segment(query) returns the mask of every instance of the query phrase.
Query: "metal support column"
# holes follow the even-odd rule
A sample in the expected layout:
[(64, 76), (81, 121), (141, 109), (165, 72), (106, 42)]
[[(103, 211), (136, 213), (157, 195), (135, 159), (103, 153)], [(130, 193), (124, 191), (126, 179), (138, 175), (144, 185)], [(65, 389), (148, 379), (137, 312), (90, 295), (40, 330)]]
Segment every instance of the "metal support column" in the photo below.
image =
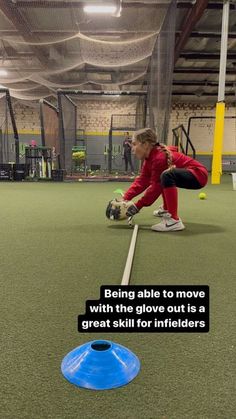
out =
[(220, 182), (222, 171), (222, 153), (223, 145), (224, 125), (225, 103), (224, 101), (225, 97), (225, 82), (226, 74), (227, 52), (228, 30), (230, 0), (225, 0), (223, 4), (222, 26), (221, 39), (220, 67), (219, 79), (218, 96), (218, 101), (216, 105), (216, 115), (214, 137), (213, 154), (212, 167), (212, 171), (211, 184), (220, 184)]

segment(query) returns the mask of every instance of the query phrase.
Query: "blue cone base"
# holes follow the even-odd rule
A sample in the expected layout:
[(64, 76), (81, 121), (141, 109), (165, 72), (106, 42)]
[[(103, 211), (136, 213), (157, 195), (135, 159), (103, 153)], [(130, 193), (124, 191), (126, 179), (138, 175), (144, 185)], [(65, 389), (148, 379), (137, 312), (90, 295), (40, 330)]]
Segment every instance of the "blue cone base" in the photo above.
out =
[(136, 377), (140, 369), (140, 362), (136, 355), (124, 346), (105, 340), (95, 340), (82, 345), (69, 352), (64, 358), (61, 365), (61, 371), (65, 378), (71, 383), (77, 386), (84, 388), (96, 390), (105, 390), (119, 387), (127, 384)]

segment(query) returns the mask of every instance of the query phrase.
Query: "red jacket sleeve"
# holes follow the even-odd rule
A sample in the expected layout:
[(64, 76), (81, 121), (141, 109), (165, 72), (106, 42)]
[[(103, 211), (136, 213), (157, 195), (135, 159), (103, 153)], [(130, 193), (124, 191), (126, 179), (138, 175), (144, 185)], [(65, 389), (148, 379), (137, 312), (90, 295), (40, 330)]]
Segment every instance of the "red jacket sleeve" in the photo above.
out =
[(140, 176), (137, 177), (128, 190), (125, 192), (124, 197), (125, 200), (130, 200), (141, 193), (149, 186), (150, 182), (150, 174), (148, 168), (147, 162), (145, 160), (142, 167), (142, 170)]
[(145, 160), (140, 177), (138, 177), (125, 194), (124, 197), (125, 200), (129, 200), (138, 195), (145, 190), (145, 193), (135, 204), (139, 210), (140, 209), (145, 206), (149, 206), (159, 197), (161, 193), (160, 176), (163, 169), (160, 169), (158, 161), (153, 161), (149, 165)]

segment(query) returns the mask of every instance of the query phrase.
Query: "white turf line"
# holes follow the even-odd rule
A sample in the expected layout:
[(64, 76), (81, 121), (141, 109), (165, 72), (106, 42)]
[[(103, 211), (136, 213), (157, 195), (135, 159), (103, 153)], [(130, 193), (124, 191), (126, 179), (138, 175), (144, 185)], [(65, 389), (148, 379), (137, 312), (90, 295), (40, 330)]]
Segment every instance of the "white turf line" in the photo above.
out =
[(138, 231), (138, 226), (139, 225), (135, 224), (131, 240), (130, 245), (128, 256), (127, 258), (125, 267), (121, 283), (121, 285), (129, 285), (129, 282), (132, 265), (135, 248), (137, 235)]

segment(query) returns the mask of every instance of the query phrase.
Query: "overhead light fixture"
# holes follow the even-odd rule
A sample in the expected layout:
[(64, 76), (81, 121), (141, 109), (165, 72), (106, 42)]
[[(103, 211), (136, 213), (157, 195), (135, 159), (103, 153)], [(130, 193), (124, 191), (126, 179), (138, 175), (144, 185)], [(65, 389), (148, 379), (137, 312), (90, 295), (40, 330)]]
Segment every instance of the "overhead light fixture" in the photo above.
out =
[(6, 70), (2, 69), (0, 69), (0, 76), (6, 76), (8, 74)]
[(108, 14), (112, 14), (116, 12), (116, 6), (109, 5), (111, 6), (100, 5), (94, 6), (96, 5), (87, 5), (86, 7), (85, 5), (83, 9), (85, 13), (93, 13)]
[(123, 0), (112, 0), (114, 1), (104, 2), (104, 1), (99, 3), (98, 1), (97, 1), (92, 4), (88, 4), (83, 7), (83, 11), (86, 13), (93, 14), (108, 14), (112, 16), (119, 17), (120, 17), (121, 9), (121, 1)]

